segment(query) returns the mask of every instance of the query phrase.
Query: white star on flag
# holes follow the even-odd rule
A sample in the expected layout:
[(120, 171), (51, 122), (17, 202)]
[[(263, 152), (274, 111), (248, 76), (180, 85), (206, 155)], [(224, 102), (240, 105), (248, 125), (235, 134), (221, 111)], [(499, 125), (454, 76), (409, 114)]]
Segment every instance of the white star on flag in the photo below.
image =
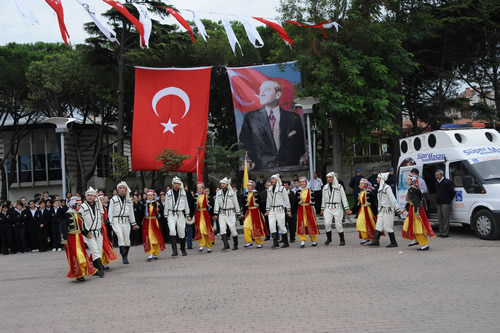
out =
[(170, 121), (172, 120), (170, 118), (167, 123), (161, 123), (165, 128), (163, 132), (164, 133), (166, 133), (168, 131), (172, 132), (174, 135), (175, 133), (173, 129), (174, 129), (174, 127), (178, 126), (178, 124), (174, 124)]

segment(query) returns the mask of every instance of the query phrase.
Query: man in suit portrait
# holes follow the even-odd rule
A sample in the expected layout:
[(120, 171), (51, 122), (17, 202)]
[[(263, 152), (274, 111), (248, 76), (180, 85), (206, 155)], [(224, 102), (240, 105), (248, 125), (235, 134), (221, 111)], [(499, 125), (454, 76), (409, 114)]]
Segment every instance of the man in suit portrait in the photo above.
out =
[(246, 113), (243, 120), (239, 140), (243, 144), (242, 148), (248, 151), (249, 158), (255, 165), (255, 170), (264, 169), (271, 169), (283, 166), (301, 165), (306, 164), (307, 160), (306, 155), (303, 125), (299, 115), (291, 111), (287, 111), (280, 107), (279, 102), (282, 92), (281, 85), (275, 81), (267, 80), (262, 83), (259, 90), (259, 99), (262, 106), (260, 109)]

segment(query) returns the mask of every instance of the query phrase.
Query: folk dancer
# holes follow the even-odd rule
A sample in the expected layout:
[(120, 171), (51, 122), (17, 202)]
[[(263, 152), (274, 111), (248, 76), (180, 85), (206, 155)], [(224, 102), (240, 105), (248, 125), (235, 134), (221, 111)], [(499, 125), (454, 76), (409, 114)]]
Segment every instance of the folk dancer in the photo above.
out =
[(308, 238), (306, 236), (308, 233), (313, 247), (317, 246), (317, 236), (319, 232), (316, 219), (314, 207), (315, 207), (314, 194), (309, 185), (306, 177), (301, 177), (299, 180), (302, 190), (296, 192), (296, 201), (298, 202), (297, 217), (297, 234), (301, 240), (300, 247), (305, 248), (305, 242)]
[(118, 239), (118, 244), (123, 264), (129, 264), (128, 255), (131, 244), (130, 235), (131, 228), (138, 230), (139, 228), (136, 223), (132, 202), (130, 196), (131, 191), (126, 182), (122, 181), (117, 186), (117, 194), (112, 197), (109, 204), (108, 218), (112, 227), (112, 228)]
[(344, 230), (343, 227), (342, 222), (344, 214), (349, 215), (353, 212), (349, 209), (349, 204), (343, 187), (339, 182), (334, 172), (327, 173), (327, 183), (323, 188), (321, 210), (320, 215), (324, 217), (325, 228), (327, 239), (324, 245), (329, 245), (332, 241), (332, 223), (335, 222), (335, 228), (338, 232), (340, 241), (339, 246), (345, 246)]
[(96, 203), (96, 198), (97, 194), (96, 190), (91, 187), (85, 192), (86, 201), (81, 206), (79, 211), (82, 217), (84, 229), (86, 233), (84, 240), (91, 254), (94, 267), (98, 269), (97, 275), (102, 278), (104, 275), (104, 267), (101, 260), (101, 257), (103, 249), (103, 239), (101, 231), (103, 213), (102, 207)]
[(405, 239), (411, 240), (411, 242), (408, 246), (420, 245), (419, 251), (425, 251), (429, 250), (429, 241), (426, 234), (430, 237), (435, 237), (434, 233), (422, 205), (423, 195), (418, 184), (418, 177), (415, 175), (410, 173), (407, 179), (407, 183), (409, 187), (407, 195), (407, 203), (402, 212), (408, 211), (408, 215), (405, 220), (402, 232), (402, 237)]
[(207, 253), (211, 253), (212, 251), (213, 242), (215, 242), (215, 235), (212, 226), (211, 219), (209, 211), (209, 198), (205, 191), (205, 186), (200, 183), (197, 186), (197, 193), (195, 197), (195, 240), (199, 242), (199, 252), (203, 252), (204, 248), (207, 248)]
[(177, 245), (177, 240), (179, 240), (182, 256), (187, 256), (186, 247), (185, 249), (186, 243), (186, 220), (191, 221), (190, 215), (190, 211), (185, 190), (184, 189), (183, 184), (180, 178), (174, 177), (172, 181), (172, 188), (166, 193), (165, 208), (164, 214), (167, 218), (172, 249), (173, 252), (171, 256), (178, 256)]
[(89, 276), (94, 275), (97, 271), (90, 260), (85, 249), (85, 244), (83, 236), (88, 233), (84, 228), (83, 220), (79, 212), (81, 205), (81, 198), (74, 196), (68, 203), (69, 207), (68, 211), (64, 214), (61, 220), (61, 242), (64, 246), (69, 266), (68, 278), (76, 279), (78, 281), (85, 281), (85, 276)]
[(142, 237), (144, 249), (148, 256), (146, 261), (158, 260), (159, 252), (165, 250), (165, 244), (160, 227), (158, 217), (160, 206), (157, 200), (155, 200), (155, 194), (154, 190), (148, 190), (146, 193), (146, 202), (144, 206), (144, 216), (142, 224)]
[(357, 214), (356, 228), (359, 233), (359, 238), (362, 239), (361, 245), (365, 244), (373, 240), (375, 233), (375, 227), (377, 211), (378, 208), (376, 194), (374, 194), (374, 189), (371, 184), (367, 179), (363, 178), (360, 181), (359, 189), (360, 189), (357, 202), (352, 211)]
[(245, 248), (253, 247), (253, 239), (256, 243), (258, 248), (263, 248), (263, 242), (262, 237), (265, 237), (269, 235), (269, 231), (267, 230), (264, 218), (261, 213), (259, 208), (261, 204), (259, 194), (255, 187), (255, 182), (249, 179), (247, 186), (248, 192), (244, 196), (245, 204), (244, 211), (245, 209), (244, 225), (243, 223), (244, 228)]
[(99, 192), (98, 197), (98, 203), (103, 213), (102, 219), (101, 230), (103, 240), (102, 249), (101, 261), (103, 265), (105, 270), (109, 270), (109, 262), (113, 262), (118, 260), (118, 256), (114, 250), (111, 240), (109, 239), (107, 227), (108, 221), (108, 214), (103, 202), (105, 200), (103, 192)]
[(231, 180), (226, 178), (220, 180), (221, 188), (216, 194), (214, 212), (214, 219), (219, 221), (220, 231), (224, 246), (222, 252), (230, 248), (228, 241), (227, 230), (229, 227), (233, 241), (233, 250), (238, 250), (238, 234), (236, 228), (236, 217), (241, 218), (241, 211), (237, 196), (230, 185)]
[(377, 194), (378, 210), (376, 229), (373, 241), (368, 246), (379, 246), (379, 240), (381, 235), (385, 230), (388, 234), (390, 239), (390, 244), (385, 247), (389, 248), (398, 247), (393, 229), (395, 213), (399, 215), (400, 213), (400, 209), (392, 190), (391, 186), (386, 183), (390, 173), (380, 173), (377, 178), (377, 181), (379, 185)]
[(271, 177), (271, 185), (268, 190), (267, 194), (266, 211), (266, 215), (269, 219), (269, 228), (273, 238), (273, 244), (272, 248), (279, 248), (279, 243), (277, 227), (278, 226), (282, 234), (283, 243), (281, 248), (285, 248), (289, 247), (286, 225), (285, 215), (291, 216), (289, 196), (288, 195), (285, 188), (282, 186), (279, 174), (276, 174)]

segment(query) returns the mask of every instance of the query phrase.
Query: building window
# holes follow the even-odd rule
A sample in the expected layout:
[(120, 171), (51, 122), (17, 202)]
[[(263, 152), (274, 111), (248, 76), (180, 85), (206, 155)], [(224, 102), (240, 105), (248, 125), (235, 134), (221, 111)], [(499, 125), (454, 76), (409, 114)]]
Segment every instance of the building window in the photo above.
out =
[(35, 181), (46, 181), (46, 170), (46, 156), (43, 154), (36, 154), (38, 155), (33, 155), (34, 178)]
[(100, 154), (98, 155), (97, 166), (97, 177), (101, 177), (105, 178), (106, 177), (110, 177), (110, 174), (111, 160), (110, 156), (106, 154)]
[(62, 179), (61, 160), (60, 153), (49, 153), (47, 156), (48, 160), (48, 164), (49, 172), (48, 170), (49, 180), (60, 180)]
[(20, 182), (32, 182), (31, 161), (31, 155), (20, 155), (22, 156), (18, 156), (19, 172), (19, 178)]

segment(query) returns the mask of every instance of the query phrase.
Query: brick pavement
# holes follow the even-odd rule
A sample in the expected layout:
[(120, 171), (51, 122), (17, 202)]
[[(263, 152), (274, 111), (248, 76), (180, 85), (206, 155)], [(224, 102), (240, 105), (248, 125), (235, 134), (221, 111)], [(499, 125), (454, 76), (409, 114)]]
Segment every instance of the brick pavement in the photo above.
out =
[[(33, 253), (0, 257), (0, 271), (1, 309), (0, 332), (86, 332), (91, 331), (114, 332), (336, 332), (407, 332), (411, 330), (425, 332), (500, 332), (500, 267), (498, 260), (500, 241), (480, 241), (472, 232), (461, 227), (454, 227), (450, 238), (431, 240), (431, 251), (421, 253), (406, 246), (408, 242), (401, 239), (400, 226), (396, 228), (400, 248), (394, 249), (361, 247), (354, 228), (346, 229), (347, 246), (340, 249), (335, 232), (333, 246), (324, 246), (325, 234), (320, 235), (320, 247), (300, 249), (297, 241), (290, 249), (270, 250), (271, 242), (265, 242), (265, 249), (243, 249), (243, 240), (240, 234), (240, 250), (220, 253), (221, 241), (217, 241), (213, 254), (200, 253), (190, 249), (187, 257), (171, 258), (169, 245), (158, 261), (146, 262), (142, 247), (133, 247), (130, 252), (130, 265), (113, 262), (105, 278), (91, 277), (83, 284), (66, 279), (67, 264), (64, 252)], [(384, 246), (389, 243), (386, 237), (381, 240)]]

